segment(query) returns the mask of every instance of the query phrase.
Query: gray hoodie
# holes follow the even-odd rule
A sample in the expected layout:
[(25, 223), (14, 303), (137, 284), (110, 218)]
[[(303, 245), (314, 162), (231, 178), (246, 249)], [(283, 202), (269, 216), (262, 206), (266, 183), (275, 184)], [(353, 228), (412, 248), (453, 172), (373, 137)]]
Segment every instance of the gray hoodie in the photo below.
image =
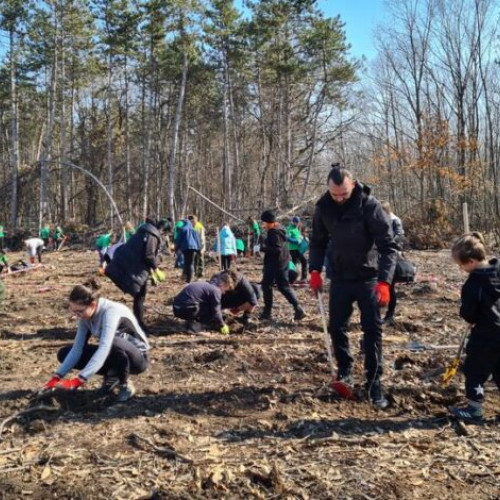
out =
[(79, 374), (80, 378), (88, 379), (100, 370), (109, 355), (116, 334), (128, 340), (140, 350), (146, 352), (150, 347), (145, 334), (139, 325), (136, 318), (126, 305), (100, 297), (95, 313), (89, 320), (83, 319), (79, 320), (74, 343), (68, 355), (58, 369), (57, 373), (62, 379), (77, 363), (81, 356), (83, 348), (87, 343), (90, 336), (95, 335), (99, 340), (98, 349), (83, 369)]

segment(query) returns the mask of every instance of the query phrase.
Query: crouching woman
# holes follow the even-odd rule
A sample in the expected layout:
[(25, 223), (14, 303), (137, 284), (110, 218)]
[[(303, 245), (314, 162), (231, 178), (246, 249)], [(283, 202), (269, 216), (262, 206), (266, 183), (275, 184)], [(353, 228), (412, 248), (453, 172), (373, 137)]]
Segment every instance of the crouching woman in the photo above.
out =
[[(102, 393), (111, 393), (115, 387), (119, 387), (117, 400), (124, 403), (135, 394), (135, 388), (129, 379), (130, 375), (140, 374), (147, 369), (149, 344), (145, 334), (132, 312), (123, 304), (99, 297), (100, 286), (94, 279), (82, 285), (75, 286), (69, 296), (69, 305), (71, 312), (79, 318), (74, 343), (60, 349), (57, 356), (61, 364), (55, 374), (42, 389), (46, 390), (55, 388), (74, 389), (84, 385), (94, 374), (103, 375)], [(63, 380), (64, 376), (73, 369), (81, 370), (77, 377)], [(89, 339), (93, 335), (98, 338), (98, 345), (89, 345)]]

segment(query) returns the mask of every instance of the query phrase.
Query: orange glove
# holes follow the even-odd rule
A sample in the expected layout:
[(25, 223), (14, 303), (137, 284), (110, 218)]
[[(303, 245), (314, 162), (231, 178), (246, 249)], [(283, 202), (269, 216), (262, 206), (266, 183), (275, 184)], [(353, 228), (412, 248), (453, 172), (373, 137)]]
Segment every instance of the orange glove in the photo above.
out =
[(309, 284), (311, 289), (316, 293), (322, 290), (323, 284), (323, 280), (320, 272), (318, 271), (311, 271), (310, 276)]
[(377, 302), (379, 306), (383, 307), (388, 305), (390, 300), (390, 285), (385, 282), (379, 281), (375, 287), (375, 291)]
[(68, 379), (60, 381), (57, 385), (57, 388), (67, 389), (69, 390), (73, 390), (77, 389), (84, 384), (84, 380), (80, 378), (76, 377), (77, 378)]

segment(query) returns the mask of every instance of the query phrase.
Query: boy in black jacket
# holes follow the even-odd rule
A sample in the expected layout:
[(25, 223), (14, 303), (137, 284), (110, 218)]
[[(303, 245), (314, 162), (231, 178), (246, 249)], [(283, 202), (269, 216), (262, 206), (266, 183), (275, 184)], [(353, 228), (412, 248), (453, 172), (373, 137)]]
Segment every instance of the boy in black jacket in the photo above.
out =
[(451, 408), (452, 414), (459, 419), (475, 423), (482, 423), (482, 403), (484, 395), (484, 384), (491, 374), (497, 386), (500, 390), (500, 262), (495, 258), (488, 261), (483, 237), (480, 233), (474, 232), (463, 236), (454, 243), (452, 250), (452, 256), (455, 262), (470, 275), (462, 287), (461, 298), (460, 316), (471, 325), (471, 332), (466, 348), (466, 357), (463, 369), (465, 376), (465, 387), (468, 404), (463, 407)]
[(295, 320), (300, 320), (305, 317), (305, 313), (300, 305), (294, 292), (290, 286), (288, 278), (288, 263), (290, 260), (290, 256), (288, 248), (286, 232), (279, 225), (276, 221), (276, 215), (270, 210), (266, 210), (261, 214), (261, 219), (267, 232), (267, 236), (263, 240), (260, 252), (264, 252), (264, 261), (262, 285), (264, 304), (264, 309), (259, 319), (266, 320), (271, 319), (273, 302), (273, 284), (276, 283), (278, 289), (293, 307), (295, 312), (294, 317)]

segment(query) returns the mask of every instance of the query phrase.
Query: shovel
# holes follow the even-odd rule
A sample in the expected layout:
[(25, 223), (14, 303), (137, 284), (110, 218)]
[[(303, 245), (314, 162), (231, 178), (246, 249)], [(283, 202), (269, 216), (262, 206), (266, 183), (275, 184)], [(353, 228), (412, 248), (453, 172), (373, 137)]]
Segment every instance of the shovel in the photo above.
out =
[(336, 379), (334, 362), (332, 353), (333, 349), (330, 335), (328, 331), (325, 311), (323, 301), (322, 292), (318, 290), (317, 294), (318, 304), (322, 322), (324, 337), (328, 360), (332, 377), (332, 386), (339, 396), (345, 399), (355, 400), (357, 399), (350, 386)]
[(452, 361), (446, 368), (442, 377), (442, 387), (447, 387), (456, 374), (460, 363), (460, 359), (469, 333), (471, 329), (469, 326), (464, 330), (457, 353)]

